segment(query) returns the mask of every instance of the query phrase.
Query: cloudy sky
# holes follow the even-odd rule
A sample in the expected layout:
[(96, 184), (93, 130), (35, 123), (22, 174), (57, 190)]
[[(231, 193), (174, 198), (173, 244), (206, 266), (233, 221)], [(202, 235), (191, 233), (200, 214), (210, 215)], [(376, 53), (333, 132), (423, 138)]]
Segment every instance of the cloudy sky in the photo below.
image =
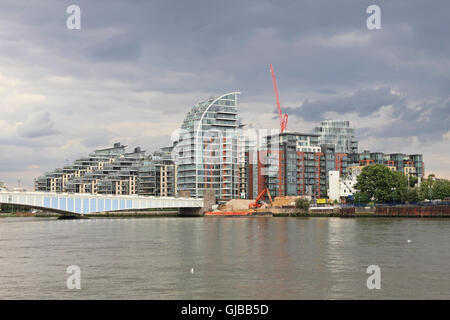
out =
[[(0, 180), (13, 187), (20, 181), (30, 189), (36, 176), (92, 151), (119, 141), (131, 147), (140, 146), (149, 152), (169, 143), (171, 133), (178, 128), (190, 107), (203, 99), (231, 91), (241, 91), (239, 110), (243, 122), (262, 128), (275, 128), (279, 126), (269, 69), (272, 62), (277, 76), (281, 102), (289, 117), (288, 130), (310, 132), (322, 119), (348, 119), (356, 129), (361, 150), (424, 154), (427, 172), (450, 178), (450, 46), (449, 1), (417, 0), (356, 0), (226, 1), (166, 0), (156, 1), (94, 0), (48, 1), (0, 0)], [(367, 30), (367, 6), (375, 3), (381, 7), (381, 30)], [(66, 9), (71, 3), (81, 7), (81, 30), (68, 30)]]

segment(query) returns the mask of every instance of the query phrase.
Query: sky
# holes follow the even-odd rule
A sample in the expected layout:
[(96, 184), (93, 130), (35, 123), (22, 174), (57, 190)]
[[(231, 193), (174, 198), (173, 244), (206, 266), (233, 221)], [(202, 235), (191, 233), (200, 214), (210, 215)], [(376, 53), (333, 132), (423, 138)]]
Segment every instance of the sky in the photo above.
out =
[[(0, 0), (0, 179), (10, 187), (21, 185), (31, 189), (37, 176), (88, 154), (95, 149), (109, 147), (116, 141), (132, 147), (139, 146), (150, 152), (170, 143), (170, 136), (181, 124), (188, 110), (199, 101), (233, 91), (241, 92), (238, 109), (243, 123), (255, 128), (278, 128), (279, 124), (269, 65), (275, 69), (282, 108), (289, 116), (288, 131), (310, 132), (325, 119), (346, 119), (355, 127), (360, 151), (366, 150), (386, 152), (420, 153), (424, 155), (426, 174), (432, 173), (450, 179), (450, 44), (448, 15), (450, 11), (450, 2), (446, 0), (370, 0), (304, 0), (202, 1), (192, 0), (130, 1), (106, 0), (36, 1)], [(381, 10), (381, 30), (369, 30), (366, 25), (368, 5), (377, 4)], [(81, 8), (81, 29), (68, 29), (66, 8), (74, 3)]]

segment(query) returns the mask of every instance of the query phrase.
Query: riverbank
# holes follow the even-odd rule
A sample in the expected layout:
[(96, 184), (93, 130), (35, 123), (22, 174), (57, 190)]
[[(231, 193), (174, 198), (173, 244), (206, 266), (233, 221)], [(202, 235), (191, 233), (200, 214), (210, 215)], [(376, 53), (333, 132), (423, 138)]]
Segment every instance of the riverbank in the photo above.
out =
[(353, 218), (376, 217), (374, 213), (358, 212), (356, 212), (352, 214), (332, 213), (326, 212), (314, 212), (308, 213), (300, 212), (298, 213), (275, 213), (274, 212), (273, 217), (336, 217), (349, 218)]
[(278, 209), (273, 211), (273, 216), (276, 217), (344, 217), (354, 217), (358, 218), (367, 217), (375, 217), (375, 210), (371, 208), (352, 212), (345, 211), (338, 209), (311, 209), (307, 212), (301, 209), (291, 208), (293, 209), (286, 209)]
[(90, 217), (97, 218), (138, 218), (161, 217), (179, 217), (179, 213), (176, 209), (172, 211), (132, 211), (114, 212), (96, 213), (87, 215)]
[(450, 206), (446, 205), (426, 206), (419, 206), (408, 205), (404, 206), (398, 206), (390, 207), (386, 206), (372, 207), (345, 207), (341, 208), (337, 207), (329, 208), (312, 207), (306, 213), (303, 209), (293, 208), (273, 208), (271, 209), (273, 216), (280, 217), (290, 216), (319, 217), (410, 217), (417, 218), (450, 217)]
[(46, 218), (59, 217), (60, 215), (56, 213), (0, 213), (0, 218), (17, 217), (29, 217)]
[[(269, 211), (273, 217), (337, 217), (348, 218), (381, 217), (412, 217), (419, 218), (423, 217), (427, 218), (436, 217), (450, 217), (450, 206), (397, 206), (393, 207), (345, 207), (341, 208), (337, 207), (312, 207), (306, 212), (302, 209), (290, 207), (279, 208), (279, 207), (260, 209), (266, 212)], [(95, 213), (84, 216), (87, 218), (138, 218), (164, 217), (180, 217), (179, 210), (160, 210), (144, 211), (140, 210), (134, 211), (126, 211)], [(37, 217), (41, 218), (60, 217), (59, 213), (41, 212), (39, 213), (0, 213), (0, 218), (5, 217)]]

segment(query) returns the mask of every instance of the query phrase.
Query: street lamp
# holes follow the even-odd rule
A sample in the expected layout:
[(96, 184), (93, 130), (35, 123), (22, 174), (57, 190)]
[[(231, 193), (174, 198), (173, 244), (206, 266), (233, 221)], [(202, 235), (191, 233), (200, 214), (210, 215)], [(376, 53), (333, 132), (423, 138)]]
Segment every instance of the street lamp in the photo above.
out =
[(394, 207), (394, 195), (395, 187), (393, 187), (391, 188), (392, 192), (392, 200), (393, 198), (392, 204)]

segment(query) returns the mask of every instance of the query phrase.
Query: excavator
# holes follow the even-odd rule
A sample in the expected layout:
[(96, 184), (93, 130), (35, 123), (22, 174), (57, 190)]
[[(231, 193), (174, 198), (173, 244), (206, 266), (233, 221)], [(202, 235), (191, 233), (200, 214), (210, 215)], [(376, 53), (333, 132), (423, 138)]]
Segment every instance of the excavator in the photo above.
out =
[(267, 187), (261, 191), (257, 197), (254, 202), (249, 204), (249, 209), (254, 209), (259, 208), (262, 206), (259, 202), (266, 192), (270, 200), (271, 205), (273, 203), (271, 195)]
[(267, 192), (271, 204), (273, 203), (271, 195), (267, 187), (265, 187), (259, 194), (255, 200), (248, 205), (248, 209), (244, 209), (238, 210), (233, 211), (225, 209), (222, 211), (217, 210), (206, 212), (204, 216), (254, 216), (271, 215), (271, 212), (258, 212), (255, 210), (263, 206), (260, 201)]

